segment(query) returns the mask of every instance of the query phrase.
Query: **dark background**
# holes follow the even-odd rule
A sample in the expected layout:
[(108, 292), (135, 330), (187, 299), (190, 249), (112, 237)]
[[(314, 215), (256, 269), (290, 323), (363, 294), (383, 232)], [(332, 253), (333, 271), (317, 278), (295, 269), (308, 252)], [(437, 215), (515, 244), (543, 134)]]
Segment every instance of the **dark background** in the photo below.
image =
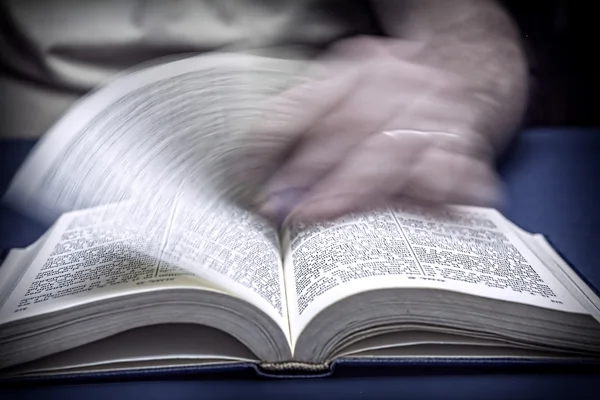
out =
[(558, 0), (503, 0), (505, 7), (512, 13), (522, 32), (529, 58), (532, 80), (530, 107), (527, 118), (527, 125), (600, 126), (600, 63), (598, 59), (598, 27), (599, 23), (593, 2)]
[[(600, 63), (596, 54), (600, 48), (597, 43), (599, 22), (595, 10), (595, 3), (591, 1), (543, 0), (500, 0), (512, 15), (518, 24), (525, 42), (531, 70), (532, 81), (529, 112), (526, 121), (526, 126), (600, 126)], [(4, 67), (0, 59), (0, 73)]]

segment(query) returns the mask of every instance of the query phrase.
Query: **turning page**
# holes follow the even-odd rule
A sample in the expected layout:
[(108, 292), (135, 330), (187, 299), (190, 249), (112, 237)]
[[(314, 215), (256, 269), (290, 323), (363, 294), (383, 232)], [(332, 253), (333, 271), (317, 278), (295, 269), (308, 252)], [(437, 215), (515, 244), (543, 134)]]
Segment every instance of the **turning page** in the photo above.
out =
[(306, 226), (300, 225), (290, 228), (287, 233), (285, 266), (292, 337), (296, 337), (314, 316), (328, 306), (344, 298), (361, 292), (387, 288), (425, 288), (451, 290), (469, 294), (570, 312), (588, 314), (582, 306), (516, 235), (500, 214), (494, 210), (472, 207), (451, 207), (433, 214), (417, 207), (400, 206), (396, 208), (360, 214), (349, 215), (334, 221)]
[(249, 138), (243, 134), (261, 112), (260, 104), (272, 95), (286, 87), (300, 63), (263, 57), (231, 53), (202, 55), (149, 67), (125, 74), (76, 104), (44, 137), (18, 172), (8, 190), (4, 200), (25, 213), (45, 222), (52, 222), (65, 212), (133, 199), (142, 201), (156, 197), (165, 197), (174, 191), (188, 191), (191, 195), (203, 192), (209, 184), (230, 195), (242, 197), (255, 186), (249, 184), (229, 185), (228, 169), (236, 149), (244, 146)]

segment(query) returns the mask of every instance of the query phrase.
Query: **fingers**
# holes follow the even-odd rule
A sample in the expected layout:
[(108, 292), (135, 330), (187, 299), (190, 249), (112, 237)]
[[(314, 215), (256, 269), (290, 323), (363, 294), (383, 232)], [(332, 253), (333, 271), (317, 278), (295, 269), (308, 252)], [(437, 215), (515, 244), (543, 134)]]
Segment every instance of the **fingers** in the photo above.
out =
[[(381, 130), (392, 118), (397, 119), (399, 110), (402, 122), (407, 125), (415, 125), (416, 115), (422, 120), (428, 120), (429, 115), (412, 111), (412, 106), (416, 101), (421, 100), (434, 90), (441, 91), (447, 80), (434, 70), (408, 63), (389, 62), (381, 60), (375, 64), (368, 63), (355, 67), (357, 75), (352, 88), (346, 85), (346, 97), (329, 109), (326, 114), (307, 113), (298, 108), (296, 116), (298, 123), (312, 124), (309, 129), (301, 134), (302, 138), (267, 185), (268, 196), (273, 196), (280, 192), (307, 190), (315, 184), (346, 158), (349, 153), (369, 136)], [(446, 111), (447, 119), (440, 119), (443, 110), (439, 110), (437, 126), (444, 126), (456, 116), (455, 110)], [(444, 100), (440, 94), (437, 98), (440, 104)], [(310, 93), (311, 98), (316, 98), (320, 94)], [(298, 117), (307, 114), (306, 118)], [(390, 90), (393, 86), (398, 90)], [(451, 103), (451, 99), (444, 102)]]
[(429, 137), (416, 133), (409, 133), (400, 141), (384, 134), (372, 135), (358, 148), (354, 151), (338, 166), (322, 180), (318, 182), (302, 200), (298, 206), (292, 210), (290, 218), (304, 221), (311, 220), (331, 219), (360, 209), (377, 207), (391, 197), (401, 193), (408, 180), (411, 166), (429, 144)]
[(501, 200), (500, 183), (491, 166), (486, 162), (458, 152), (451, 152), (439, 147), (432, 147), (422, 154), (419, 160), (413, 167), (404, 192), (412, 198), (422, 199), (435, 204), (457, 204), (481, 206), (496, 206)]
[(324, 80), (308, 80), (284, 92), (264, 105), (264, 118), (254, 129), (257, 134), (277, 134), (285, 137), (302, 134), (318, 119), (329, 112), (351, 89), (353, 77), (348, 74), (343, 74)]
[(365, 60), (382, 59), (388, 58), (391, 59), (394, 55), (390, 52), (389, 45), (390, 39), (370, 36), (359, 36), (335, 42), (329, 49), (323, 58), (324, 61), (329, 61), (338, 62), (339, 60), (350, 61), (356, 61), (360, 62)]
[[(295, 189), (298, 194), (308, 190), (345, 159), (351, 151), (381, 127), (395, 113), (399, 106), (398, 102), (394, 101), (379, 102), (379, 97), (385, 93), (385, 79), (379, 80), (369, 79), (368, 85), (359, 85), (342, 101), (326, 115), (314, 122), (312, 127), (304, 134), (303, 138), (294, 151), (272, 178), (267, 185), (267, 192), (270, 197), (276, 196), (281, 192), (288, 192)], [(273, 200), (273, 205), (280, 202)], [(279, 204), (275, 208), (283, 206)]]
[(347, 213), (377, 207), (389, 201), (402, 196), (432, 207), (447, 204), (457, 204), (483, 206), (495, 206), (500, 200), (499, 181), (487, 163), (458, 152), (450, 152), (434, 145), (435, 138), (408, 132), (399, 140), (383, 134), (372, 136), (333, 171), (316, 185), (312, 189), (291, 212), (290, 218), (294, 220), (311, 221), (333, 219)]
[(334, 76), (330, 74), (324, 79), (318, 76), (307, 78), (304, 82), (289, 89), (263, 105), (261, 119), (247, 131), (249, 151), (256, 155), (271, 156), (275, 154), (279, 155), (285, 153), (285, 149), (295, 145), (311, 126), (338, 105), (356, 85), (357, 75), (352, 71), (344, 71)]
[[(481, 115), (476, 105), (474, 92), (452, 77), (428, 68), (409, 63), (367, 63), (354, 70), (342, 68), (336, 78), (308, 84), (285, 93), (273, 107), (273, 117), (257, 131), (255, 146), (263, 144), (272, 154), (281, 156), (280, 167), (266, 185), (267, 202), (260, 211), (267, 216), (283, 218), (291, 211), (291, 217), (301, 220), (328, 219), (405, 195), (433, 204), (452, 203), (489, 205), (498, 200), (498, 181), (482, 152), (476, 124)], [(450, 135), (407, 135), (407, 131), (450, 132)], [(386, 129), (404, 131), (401, 137), (380, 134)], [(339, 49), (343, 53), (355, 49)]]

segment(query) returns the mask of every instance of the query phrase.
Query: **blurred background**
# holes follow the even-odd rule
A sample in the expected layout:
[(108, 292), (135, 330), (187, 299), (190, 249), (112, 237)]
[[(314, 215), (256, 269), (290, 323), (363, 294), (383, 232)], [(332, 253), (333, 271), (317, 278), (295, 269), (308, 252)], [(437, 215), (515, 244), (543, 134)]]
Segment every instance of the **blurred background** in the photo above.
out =
[[(597, 13), (586, 2), (561, 0), (500, 0), (511, 13), (517, 22), (524, 36), (531, 66), (532, 88), (530, 108), (527, 118), (527, 125), (598, 126), (600, 121), (600, 61), (595, 53), (599, 47), (595, 41), (599, 36), (597, 32)], [(0, 14), (0, 34), (10, 28), (10, 21)], [(15, 73), (3, 62), (0, 58), (0, 73)], [(324, 6), (322, 12), (326, 14), (332, 12)], [(21, 43), (20, 38), (15, 38), (15, 43)]]
[(523, 34), (529, 58), (532, 80), (530, 108), (527, 117), (526, 125), (600, 126), (600, 62), (597, 54), (599, 47), (596, 41), (599, 37), (597, 23), (597, 14), (583, 1), (551, 0), (503, 0), (502, 2), (513, 15)]

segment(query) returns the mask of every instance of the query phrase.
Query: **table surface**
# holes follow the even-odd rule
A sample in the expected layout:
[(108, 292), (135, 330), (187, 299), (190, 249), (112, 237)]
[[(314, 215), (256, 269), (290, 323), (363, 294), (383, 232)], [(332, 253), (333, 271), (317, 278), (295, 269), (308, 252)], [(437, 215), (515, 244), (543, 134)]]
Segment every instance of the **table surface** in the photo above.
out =
[[(68, 399), (140, 398), (149, 399), (224, 398), (284, 396), (289, 399), (302, 398), (462, 398), (553, 398), (568, 394), (580, 398), (598, 398), (593, 390), (600, 390), (600, 374), (577, 374), (572, 371), (513, 373), (504, 369), (499, 373), (426, 370), (422, 372), (383, 377), (330, 378), (317, 380), (204, 380), (200, 378), (162, 381), (97, 383), (82, 385), (62, 385), (17, 387), (0, 389), (0, 398), (13, 399), (23, 398)], [(600, 130), (568, 129), (536, 129), (522, 133), (500, 164), (499, 169), (506, 185), (508, 201), (501, 211), (510, 219), (526, 230), (546, 235), (560, 253), (596, 288), (600, 289), (600, 202)], [(46, 228), (0, 206), (0, 250), (25, 246), (37, 239)], [(32, 146), (32, 141), (0, 141), (0, 194), (6, 189), (11, 177)]]

